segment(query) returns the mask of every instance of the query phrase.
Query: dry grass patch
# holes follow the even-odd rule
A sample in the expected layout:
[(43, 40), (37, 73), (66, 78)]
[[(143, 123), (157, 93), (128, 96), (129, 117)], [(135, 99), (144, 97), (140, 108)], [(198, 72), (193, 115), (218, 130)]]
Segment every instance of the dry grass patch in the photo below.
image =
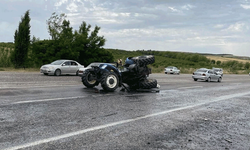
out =
[(218, 61), (224, 62), (229, 61), (237, 61), (243, 63), (249, 62), (250, 64), (250, 60), (246, 60), (238, 58), (230, 58), (218, 56), (209, 56), (211, 55), (205, 57), (209, 58), (207, 59)]

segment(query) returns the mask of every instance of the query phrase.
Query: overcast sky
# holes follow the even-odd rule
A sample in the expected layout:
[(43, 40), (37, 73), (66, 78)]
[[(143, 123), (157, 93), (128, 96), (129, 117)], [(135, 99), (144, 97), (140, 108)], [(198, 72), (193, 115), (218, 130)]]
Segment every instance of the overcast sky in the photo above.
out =
[(49, 39), (46, 22), (54, 11), (58, 14), (65, 13), (73, 28), (77, 30), (83, 21), (91, 25), (93, 30), (95, 25), (102, 27), (98, 36), (104, 36), (107, 41), (104, 48), (110, 48), (128, 50), (143, 50), (176, 51), (221, 54), (221, 53), (232, 54), (239, 56), (250, 56), (250, 0), (0, 0), (0, 42), (14, 42), (14, 33), (17, 28), (21, 18), (27, 10), (30, 10), (31, 26), (31, 35), (41, 39)]

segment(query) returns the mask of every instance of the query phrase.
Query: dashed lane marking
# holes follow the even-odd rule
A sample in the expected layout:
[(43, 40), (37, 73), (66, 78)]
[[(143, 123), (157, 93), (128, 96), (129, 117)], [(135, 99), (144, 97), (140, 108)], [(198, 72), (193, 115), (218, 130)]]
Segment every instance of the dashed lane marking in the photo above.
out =
[(41, 102), (52, 101), (65, 100), (70, 99), (85, 98), (88, 96), (79, 96), (77, 97), (72, 97), (58, 98), (45, 99), (35, 100), (21, 101), (15, 102), (10, 104), (18, 104), (33, 103)]
[(203, 86), (193, 86), (189, 87), (181, 87), (177, 89), (190, 89), (199, 88), (203, 88)]

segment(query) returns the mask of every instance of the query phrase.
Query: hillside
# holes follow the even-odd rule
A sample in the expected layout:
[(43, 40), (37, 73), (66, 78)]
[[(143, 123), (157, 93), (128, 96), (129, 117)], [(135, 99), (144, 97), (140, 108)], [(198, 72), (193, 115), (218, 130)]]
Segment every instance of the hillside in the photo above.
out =
[[(163, 73), (165, 67), (170, 66), (174, 66), (178, 67), (181, 71), (181, 73), (191, 73), (198, 68), (212, 68), (214, 67), (219, 68), (223, 68), (225, 73), (246, 74), (250, 72), (250, 57), (235, 56), (230, 54), (204, 54), (184, 52), (161, 51), (143, 50), (130, 51), (115, 49), (104, 49), (111, 53), (114, 57), (114, 62), (121, 58), (125, 62), (126, 57), (131, 57), (143, 55), (155, 55), (155, 63), (148, 66), (153, 69), (152, 70), (153, 73)], [(4, 68), (12, 66), (10, 60), (9, 56), (14, 47), (14, 43), (0, 43), (0, 51), (1, 49), (0, 58), (0, 67)]]
[(183, 73), (191, 73), (197, 69), (198, 68), (212, 68), (214, 67), (219, 68), (223, 68), (225, 73), (244, 74), (248, 74), (250, 70), (249, 71), (250, 64), (249, 66), (250, 61), (248, 57), (242, 57), (236, 56), (229, 54), (205, 54), (191, 53), (181, 52), (159, 51), (143, 51), (145, 50), (130, 51), (114, 49), (106, 49), (109, 51), (114, 55), (115, 60), (122, 59), (123, 63), (127, 57), (130, 57), (144, 55), (154, 55), (156, 60), (154, 64), (150, 65), (149, 65), (155, 73), (162, 73), (164, 72), (164, 68), (168, 66), (174, 66), (178, 67), (181, 71)]

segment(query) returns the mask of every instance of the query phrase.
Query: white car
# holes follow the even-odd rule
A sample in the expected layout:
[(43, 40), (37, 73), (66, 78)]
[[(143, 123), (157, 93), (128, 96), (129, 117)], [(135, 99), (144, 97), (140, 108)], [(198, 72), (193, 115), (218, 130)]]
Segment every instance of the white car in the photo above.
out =
[(67, 75), (65, 74), (70, 75), (78, 75), (79, 69), (84, 67), (84, 66), (77, 62), (73, 60), (57, 60), (53, 62), (52, 63), (41, 66), (40, 71), (40, 73), (43, 73), (45, 75), (57, 75), (55, 76), (64, 75), (62, 74)]
[(200, 80), (204, 80), (208, 82), (213, 81), (221, 82), (222, 80), (222, 76), (221, 74), (217, 74), (217, 72), (212, 69), (199, 69), (197, 70), (193, 73), (192, 77), (194, 80), (195, 81)]
[(178, 74), (179, 75), (180, 74), (180, 70), (176, 67), (172, 66), (167, 66), (169, 67), (165, 68), (165, 72), (164, 70), (165, 74)]

